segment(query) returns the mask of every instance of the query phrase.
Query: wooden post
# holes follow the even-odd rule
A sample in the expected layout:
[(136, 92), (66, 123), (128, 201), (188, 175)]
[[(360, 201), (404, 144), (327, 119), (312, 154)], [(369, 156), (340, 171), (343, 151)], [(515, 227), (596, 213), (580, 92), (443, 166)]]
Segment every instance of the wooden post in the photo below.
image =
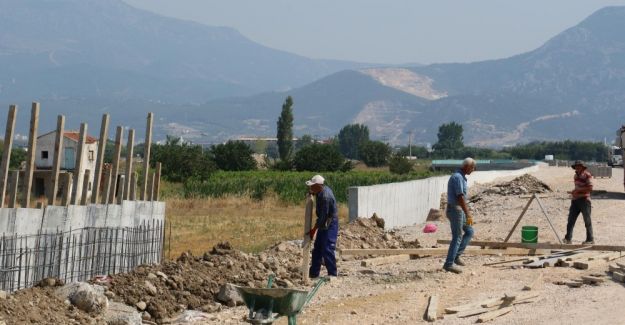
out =
[(524, 216), (535, 197), (535, 195), (532, 195), (526, 205), (522, 211), (520, 215), (517, 219), (514, 225), (508, 234), (504, 242), (508, 242), (509, 238), (510, 239), (514, 232), (516, 228)]
[(127, 200), (129, 196), (131, 183), (131, 174), (133, 173), (132, 166), (133, 168), (134, 142), (134, 136), (135, 130), (130, 128), (128, 135), (126, 161), (125, 181), (124, 183), (123, 200)]
[(305, 283), (309, 283), (309, 274), (310, 252), (311, 240), (309, 233), (311, 229), (312, 225), (312, 221), (313, 201), (312, 194), (308, 194), (306, 200), (304, 220), (304, 236), (302, 245), (303, 253), (302, 269), (301, 270), (302, 274), (302, 278)]
[(9, 191), (9, 200), (8, 207), (11, 208), (15, 208), (17, 203), (17, 195), (19, 191), (18, 182), (19, 184), (19, 170), (15, 170), (10, 172), (11, 185)]
[(96, 167), (93, 184), (92, 190), (91, 203), (97, 204), (100, 193), (101, 182), (103, 167), (105, 150), (108, 139), (109, 114), (103, 114), (102, 119), (100, 132), (100, 136), (98, 142), (98, 148), (96, 160)]
[(122, 204), (124, 199), (125, 191), (124, 193), (125, 185), (124, 187), (125, 181), (125, 175), (121, 174), (120, 176), (119, 174), (120, 183), (119, 190), (117, 194), (117, 198), (116, 199), (118, 204)]
[(79, 139), (77, 149), (75, 166), (73, 174), (73, 183), (71, 197), (71, 204), (75, 205), (79, 204), (80, 200), (81, 190), (82, 179), (81, 175), (82, 171), (82, 163), (84, 159), (84, 154), (85, 144), (87, 136), (87, 123), (81, 123)]
[(62, 157), (64, 134), (64, 130), (65, 118), (63, 115), (59, 115), (57, 119), (57, 126), (55, 140), (55, 148), (53, 160), (53, 165), (51, 173), (51, 184), (50, 195), (48, 201), (48, 205), (54, 205), (56, 200), (58, 188), (59, 176), (60, 169), (62, 162)]
[(0, 167), (0, 208), (4, 207), (5, 198), (11, 154), (16, 116), (17, 109), (17, 105), (10, 105), (7, 119), (5, 136), (4, 139), (4, 150), (2, 156), (2, 161)]
[(89, 186), (90, 178), (90, 170), (88, 169), (86, 170), (85, 170), (82, 188), (82, 193), (80, 201), (80, 205), (86, 205), (88, 201)]
[(40, 104), (36, 102), (32, 102), (30, 125), (28, 147), (28, 151), (26, 161), (26, 167), (23, 185), (22, 208), (29, 208), (30, 204), (31, 191), (32, 187), (33, 175), (35, 169), (36, 149), (39, 114)]
[(64, 185), (61, 202), (62, 207), (63, 206), (67, 206), (69, 204), (71, 193), (72, 183), (73, 177), (72, 179), (72, 174), (68, 172), (64, 173), (63, 172)]
[(134, 171), (131, 175), (131, 179), (130, 186), (129, 195), (128, 199), (132, 201), (134, 201), (136, 200), (136, 196), (137, 178), (137, 173), (135, 172)]
[(115, 148), (112, 165), (111, 174), (112, 177), (110, 183), (110, 188), (109, 199), (108, 203), (112, 204), (116, 204), (117, 194), (117, 178), (119, 170), (119, 165), (121, 150), (121, 145), (123, 134), (123, 126), (118, 126), (116, 130), (115, 143)]
[(155, 174), (154, 187), (153, 200), (155, 201), (159, 201), (160, 197), (160, 185), (161, 173), (162, 165), (159, 161), (156, 164), (156, 170)]
[(145, 200), (146, 201), (153, 201), (154, 185), (155, 177), (155, 173), (150, 173), (148, 172), (149, 181), (148, 186), (147, 196)]
[(148, 184), (148, 179), (150, 163), (150, 153), (152, 137), (153, 116), (153, 112), (149, 112), (147, 117), (147, 121), (145, 138), (144, 147), (144, 153), (143, 170), (144, 176), (140, 191), (141, 200), (146, 200)]
[(107, 170), (104, 174), (105, 174), (105, 184), (103, 189), (102, 190), (102, 200), (101, 202), (106, 205), (109, 201), (110, 190), (111, 176), (111, 170)]

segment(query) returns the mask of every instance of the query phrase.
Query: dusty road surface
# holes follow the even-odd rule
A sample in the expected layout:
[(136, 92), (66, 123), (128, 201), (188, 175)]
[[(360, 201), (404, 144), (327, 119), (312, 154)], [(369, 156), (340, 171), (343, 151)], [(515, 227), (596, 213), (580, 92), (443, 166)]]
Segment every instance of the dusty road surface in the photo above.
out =
[[(514, 305), (510, 313), (490, 321), (491, 324), (625, 324), (625, 286), (606, 277), (606, 282), (596, 286), (585, 285), (579, 288), (570, 288), (553, 282), (577, 279), (586, 274), (605, 274), (608, 267), (606, 263), (583, 270), (560, 267), (533, 269), (483, 266), (484, 263), (501, 261), (519, 257), (501, 256), (467, 256), (463, 274), (457, 275), (441, 271), (443, 257), (428, 257), (391, 264), (363, 268), (359, 261), (341, 261), (340, 266), (342, 276), (325, 285), (298, 319), (298, 324), (404, 324), (427, 323), (424, 319), (428, 296), (436, 294), (440, 297), (439, 314), (443, 314), (444, 308), (501, 296), (506, 292), (519, 291), (542, 273), (543, 277), (536, 289), (540, 294), (538, 300), (532, 303)], [(593, 197), (592, 214), (596, 244), (625, 245), (625, 195), (623, 191), (623, 169), (614, 169), (612, 179), (595, 179), (595, 189), (601, 192)], [(489, 195), (474, 204), (476, 240), (504, 240), (528, 199), (517, 195)], [(567, 192), (572, 186), (573, 171), (569, 168), (545, 167), (531, 174), (554, 189), (541, 199), (560, 236), (564, 236), (569, 202)], [(535, 225), (539, 227), (539, 242), (558, 242), (537, 204), (533, 204), (510, 241), (520, 243), (520, 225)], [(409, 240), (417, 238), (423, 247), (433, 247), (438, 239), (450, 239), (448, 222), (438, 221), (439, 231), (430, 235), (422, 233), (423, 224), (401, 229), (403, 236)], [(210, 323), (240, 324), (247, 310), (243, 307), (235, 307), (213, 314)], [(478, 317), (459, 318), (451, 313), (435, 322), (441, 324), (474, 324)], [(580, 215), (572, 241), (579, 243), (585, 239), (583, 222)], [(486, 184), (473, 187), (473, 194), (490, 186)], [(286, 324), (286, 319), (282, 319), (276, 324)]]

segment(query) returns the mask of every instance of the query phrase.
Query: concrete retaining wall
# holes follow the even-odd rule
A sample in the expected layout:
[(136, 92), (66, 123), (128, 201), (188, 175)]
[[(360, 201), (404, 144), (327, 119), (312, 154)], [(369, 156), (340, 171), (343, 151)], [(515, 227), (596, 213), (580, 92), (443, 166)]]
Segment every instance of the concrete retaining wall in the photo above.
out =
[[(388, 229), (416, 224), (424, 222), (431, 208), (439, 209), (441, 194), (445, 192), (449, 176), (440, 176), (419, 180), (368, 186), (350, 187), (348, 200), (350, 221), (360, 217), (371, 217), (374, 213), (385, 219), (385, 227)], [(517, 170), (493, 171), (478, 171), (471, 174), (467, 179), (470, 186), (477, 183), (487, 183), (501, 177), (516, 176), (538, 170), (539, 165), (529, 167)]]
[(85, 206), (70, 205), (66, 207), (62, 206), (48, 206), (43, 209), (25, 208), (0, 208), (0, 233), (23, 235), (35, 235), (40, 231), (44, 233), (91, 227), (123, 228), (140, 226), (144, 222), (156, 220), (163, 221), (165, 217), (165, 203), (154, 201), (123, 201), (122, 205), (113, 205), (93, 204)]

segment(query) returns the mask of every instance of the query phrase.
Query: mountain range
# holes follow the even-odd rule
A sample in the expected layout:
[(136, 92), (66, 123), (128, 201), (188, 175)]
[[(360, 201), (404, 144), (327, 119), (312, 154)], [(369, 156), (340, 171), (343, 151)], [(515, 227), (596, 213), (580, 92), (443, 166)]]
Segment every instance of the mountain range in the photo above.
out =
[[(77, 127), (79, 121), (87, 121), (95, 134), (101, 113), (110, 112), (114, 123), (136, 128), (141, 136), (147, 110), (156, 113), (155, 133), (158, 139), (170, 133), (198, 143), (213, 143), (243, 136), (275, 136), (275, 126), (282, 102), (289, 95), (294, 98), (295, 133), (324, 137), (335, 135), (342, 126), (351, 123), (368, 124), (373, 138), (396, 144), (407, 142), (409, 132), (416, 143), (435, 142), (438, 125), (453, 121), (464, 124), (466, 144), (487, 146), (500, 146), (535, 140), (573, 139), (598, 140), (612, 136), (614, 130), (625, 122), (625, 36), (625, 7), (609, 7), (599, 10), (577, 25), (557, 35), (537, 49), (505, 59), (478, 62), (424, 65), (386, 66), (353, 62), (311, 59), (266, 47), (253, 42), (231, 28), (210, 26), (161, 16), (134, 8), (119, 0), (0, 0), (0, 104), (18, 103), (22, 108), (34, 99), (42, 102), (42, 128), (53, 128), (56, 114), (67, 114), (69, 127)], [(18, 130), (26, 130), (27, 121), (24, 110), (18, 113)]]

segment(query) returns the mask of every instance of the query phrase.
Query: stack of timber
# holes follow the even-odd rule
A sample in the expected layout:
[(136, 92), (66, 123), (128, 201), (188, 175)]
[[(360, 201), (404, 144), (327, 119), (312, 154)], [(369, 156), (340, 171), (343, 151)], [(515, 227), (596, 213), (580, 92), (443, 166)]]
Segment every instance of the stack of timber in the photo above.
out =
[[(512, 311), (512, 306), (516, 304), (529, 303), (536, 302), (541, 293), (531, 290), (511, 293), (507, 293), (501, 296), (477, 302), (451, 307), (445, 308), (445, 312), (448, 314), (455, 314), (460, 318), (464, 318), (479, 315), (477, 322), (479, 323), (486, 322), (498, 317), (506, 314)], [(530, 287), (534, 284), (526, 286), (526, 287)]]
[(624, 283), (625, 281), (625, 262), (621, 263), (617, 262), (609, 265), (609, 268), (608, 273), (611, 274), (613, 280), (619, 283)]

